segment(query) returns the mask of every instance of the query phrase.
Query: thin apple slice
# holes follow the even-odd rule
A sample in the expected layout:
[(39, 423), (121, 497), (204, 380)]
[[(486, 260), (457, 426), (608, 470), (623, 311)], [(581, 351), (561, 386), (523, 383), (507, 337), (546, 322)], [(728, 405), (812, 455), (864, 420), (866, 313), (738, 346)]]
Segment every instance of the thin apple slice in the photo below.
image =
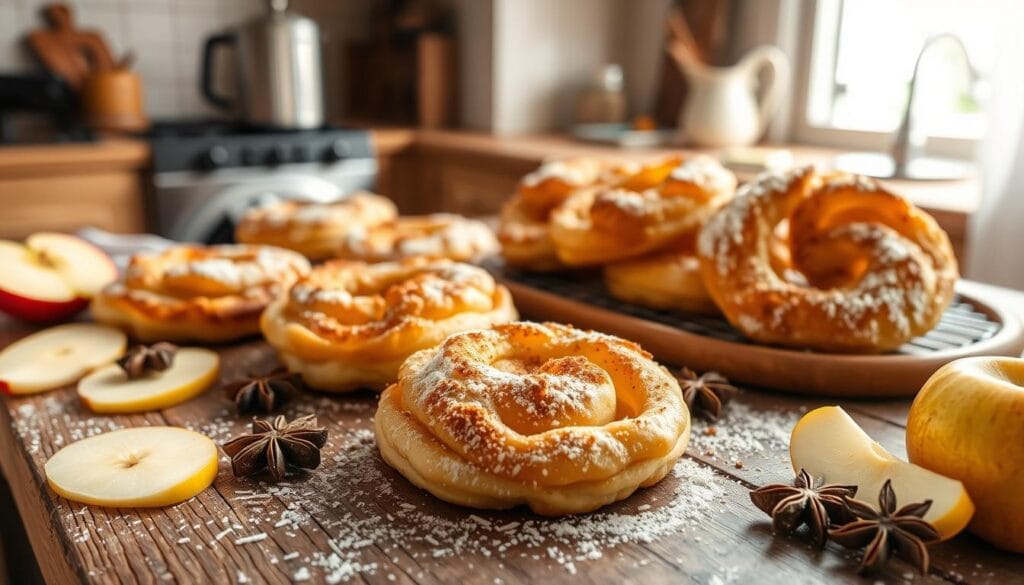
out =
[(88, 301), (105, 286), (117, 278), (116, 266), (106, 253), (83, 239), (66, 234), (52, 233), (39, 233), (29, 237), (24, 244), (0, 240), (0, 266), (4, 267), (3, 277), (0, 281), (0, 309), (16, 317), (37, 322), (59, 320), (80, 311), (88, 305)]
[(57, 302), (73, 300), (78, 296), (76, 292), (57, 271), (46, 265), (39, 262), (35, 253), (29, 248), (19, 243), (10, 241), (0, 241), (0, 266), (4, 267), (3, 289), (13, 294), (42, 301)]
[(122, 508), (133, 507), (162, 507), (182, 502), (202, 492), (213, 482), (218, 470), (218, 452), (214, 443), (205, 436), (185, 429), (173, 427), (141, 427), (115, 431), (93, 436), (68, 445), (53, 455), (44, 466), (47, 482), (56, 493), (70, 500), (91, 505)]
[(219, 368), (219, 358), (217, 352), (200, 348), (181, 348), (176, 353), (171, 367), (161, 372), (155, 372), (133, 380), (129, 379), (123, 369), (115, 363), (99, 369), (86, 376), (78, 383), (78, 394), (86, 407), (97, 413), (126, 413), (150, 411), (169, 407), (188, 400), (204, 391), (217, 379)]
[(901, 505), (932, 499), (932, 504), (924, 519), (933, 525), (943, 540), (950, 538), (965, 529), (974, 512), (974, 506), (962, 483), (895, 457), (876, 442), (839, 406), (820, 407), (804, 415), (793, 428), (790, 443), (790, 454), (794, 470), (804, 469), (814, 477), (822, 477), (830, 483), (858, 486), (857, 498), (877, 506), (877, 496), (886, 479), (892, 479), (892, 486)]
[(123, 354), (126, 346), (126, 335), (119, 330), (97, 324), (73, 323), (46, 329), (19, 340), (0, 351), (0, 391), (14, 395), (37, 393), (71, 384), (95, 368), (112, 362)]
[(26, 246), (35, 253), (42, 263), (57, 273), (77, 295), (92, 298), (104, 287), (117, 279), (118, 274), (117, 269), (111, 258), (102, 250), (84, 239), (67, 234), (44, 232), (31, 235), (26, 240)]

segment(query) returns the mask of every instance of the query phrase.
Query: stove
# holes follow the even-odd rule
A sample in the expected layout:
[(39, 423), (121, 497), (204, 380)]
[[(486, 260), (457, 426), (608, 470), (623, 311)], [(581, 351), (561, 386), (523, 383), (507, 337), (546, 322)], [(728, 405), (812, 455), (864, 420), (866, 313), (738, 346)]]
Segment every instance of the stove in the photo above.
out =
[(339, 199), (355, 191), (372, 188), (376, 180), (377, 166), (371, 137), (368, 131), (330, 127), (297, 131), (266, 130), (222, 121), (157, 122), (147, 135), (151, 143), (153, 188), (149, 207), (151, 223), (158, 234), (175, 240), (214, 243), (231, 242), (238, 218), (250, 207), (285, 198), (327, 202)]

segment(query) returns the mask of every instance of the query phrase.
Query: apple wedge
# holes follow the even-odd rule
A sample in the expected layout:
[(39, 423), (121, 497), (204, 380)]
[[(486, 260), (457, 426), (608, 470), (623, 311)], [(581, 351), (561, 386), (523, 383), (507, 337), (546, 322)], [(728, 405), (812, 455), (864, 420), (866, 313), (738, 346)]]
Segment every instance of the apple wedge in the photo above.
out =
[(126, 345), (125, 333), (113, 328), (96, 324), (74, 323), (49, 328), (19, 340), (0, 351), (0, 392), (12, 395), (30, 394), (58, 388), (74, 382), (95, 368), (112, 362), (124, 353)]
[(66, 446), (51, 457), (44, 466), (47, 482), (57, 494), (70, 500), (91, 505), (122, 508), (135, 507), (163, 507), (184, 501), (203, 491), (213, 482), (218, 470), (218, 452), (214, 443), (205, 436), (185, 429), (173, 427), (140, 427), (109, 432), (84, 439)]
[(814, 477), (824, 477), (826, 482), (858, 486), (857, 498), (873, 504), (885, 480), (890, 478), (898, 500), (902, 504), (932, 500), (932, 504), (924, 519), (933, 525), (943, 540), (950, 538), (966, 527), (974, 512), (974, 506), (962, 483), (895, 457), (870, 438), (856, 422), (839, 406), (817, 408), (803, 416), (793, 429), (790, 442), (790, 454), (794, 470), (804, 469)]
[(163, 409), (188, 400), (204, 391), (217, 379), (219, 370), (219, 358), (217, 352), (200, 348), (181, 348), (176, 353), (171, 367), (161, 372), (154, 372), (137, 379), (129, 379), (122, 368), (115, 364), (98, 369), (85, 377), (79, 382), (78, 393), (84, 405), (95, 413), (131, 413)]
[(29, 237), (24, 244), (0, 240), (0, 266), (4, 267), (4, 277), (0, 282), (0, 309), (16, 317), (32, 321), (50, 321), (64, 318), (85, 308), (92, 297), (117, 278), (117, 269), (110, 257), (97, 247), (78, 237), (57, 233), (38, 233)]

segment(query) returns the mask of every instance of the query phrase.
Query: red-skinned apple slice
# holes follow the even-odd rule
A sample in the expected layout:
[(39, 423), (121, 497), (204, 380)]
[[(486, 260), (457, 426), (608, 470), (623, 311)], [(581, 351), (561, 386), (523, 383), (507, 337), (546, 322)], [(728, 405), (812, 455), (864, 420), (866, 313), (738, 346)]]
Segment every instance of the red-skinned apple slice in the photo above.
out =
[(83, 239), (71, 235), (55, 233), (38, 233), (29, 237), (24, 245), (8, 241), (0, 241), (0, 264), (4, 269), (3, 277), (0, 281), (0, 309), (17, 317), (33, 321), (49, 321), (64, 318), (85, 308), (91, 298), (105, 286), (117, 278), (117, 270), (111, 259), (101, 250)]
[(101, 325), (82, 323), (73, 323), (50, 328), (21, 339), (0, 351), (0, 392), (12, 395), (30, 394), (58, 388), (74, 382), (92, 370), (115, 360), (123, 354), (126, 344), (126, 336), (119, 330)]

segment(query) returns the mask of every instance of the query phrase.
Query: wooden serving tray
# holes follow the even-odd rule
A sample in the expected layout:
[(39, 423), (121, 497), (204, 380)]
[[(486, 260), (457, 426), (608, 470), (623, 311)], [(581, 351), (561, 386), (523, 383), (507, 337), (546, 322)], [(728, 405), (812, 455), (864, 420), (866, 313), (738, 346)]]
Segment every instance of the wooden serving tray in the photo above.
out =
[(606, 292), (599, 271), (547, 274), (513, 271), (496, 262), (487, 266), (511, 291), (518, 308), (525, 318), (565, 322), (634, 340), (665, 364), (684, 365), (699, 371), (716, 370), (736, 382), (795, 393), (842, 397), (882, 397), (913, 396), (936, 369), (950, 361), (968, 356), (991, 355), (1020, 356), (1024, 346), (1024, 328), (1018, 318), (983, 291), (958, 284), (956, 298), (935, 329), (890, 353), (877, 355), (828, 354), (761, 345), (748, 341), (721, 316), (692, 315), (644, 308), (613, 299)]

